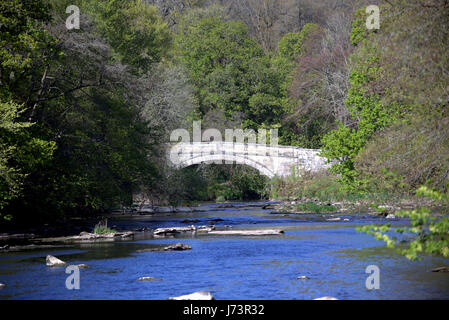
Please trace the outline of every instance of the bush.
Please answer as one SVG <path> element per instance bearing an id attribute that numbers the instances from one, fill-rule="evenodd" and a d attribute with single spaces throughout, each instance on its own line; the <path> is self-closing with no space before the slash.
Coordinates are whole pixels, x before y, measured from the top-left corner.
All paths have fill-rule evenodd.
<path id="1" fill-rule="evenodd" d="M 100 221 L 95 227 L 93 232 L 96 234 L 105 234 L 116 233 L 117 231 L 110 228 L 108 228 L 107 223 L 107 219 L 103 220 L 105 221 Z"/>
<path id="2" fill-rule="evenodd" d="M 270 198 L 280 200 L 298 198 L 316 198 L 323 201 L 332 201 L 345 200 L 348 196 L 348 192 L 344 191 L 337 180 L 337 176 L 331 174 L 325 171 L 312 174 L 310 173 L 305 173 L 300 176 L 292 176 L 285 178 L 274 178 L 271 182 Z"/>
<path id="3" fill-rule="evenodd" d="M 303 212 L 323 213 L 324 212 L 336 212 L 337 208 L 331 205 L 319 205 L 311 201 L 308 201 L 307 203 L 301 204 L 296 205 L 296 210 Z"/>

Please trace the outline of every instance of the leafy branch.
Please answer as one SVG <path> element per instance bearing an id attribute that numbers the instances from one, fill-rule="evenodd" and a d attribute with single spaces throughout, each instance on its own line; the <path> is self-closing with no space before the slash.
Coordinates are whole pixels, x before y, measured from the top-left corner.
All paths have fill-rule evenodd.
<path id="1" fill-rule="evenodd" d="M 392 248 L 396 247 L 398 243 L 398 239 L 386 233 L 395 232 L 401 234 L 410 234 L 413 238 L 405 248 L 398 248 L 399 253 L 403 255 L 410 260 L 419 260 L 423 254 L 439 255 L 448 258 L 449 256 L 449 217 L 445 216 L 441 217 L 432 214 L 430 208 L 426 207 L 422 207 L 414 210 L 399 211 L 395 213 L 398 217 L 405 217 L 410 219 L 410 226 L 399 228 L 393 228 L 390 224 L 378 225 L 367 225 L 362 227 L 358 227 L 357 231 L 373 235 L 377 239 L 386 242 L 388 248 Z M 449 196 L 423 186 L 417 190 L 416 194 L 442 203 L 449 204 Z"/>

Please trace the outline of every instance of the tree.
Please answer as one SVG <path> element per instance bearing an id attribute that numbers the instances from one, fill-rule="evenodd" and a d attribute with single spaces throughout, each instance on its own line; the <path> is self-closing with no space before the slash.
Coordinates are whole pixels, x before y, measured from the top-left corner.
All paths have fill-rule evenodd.
<path id="1" fill-rule="evenodd" d="M 0 220 L 3 218 L 10 220 L 14 217 L 10 214 L 2 215 L 4 208 L 8 205 L 10 201 L 21 196 L 23 181 L 26 176 L 33 165 L 46 160 L 50 159 L 54 150 L 54 143 L 49 143 L 45 141 L 30 137 L 26 130 L 33 124 L 29 122 L 22 122 L 18 119 L 23 111 L 22 107 L 13 102 L 6 103 L 0 102 Z M 21 166 L 19 162 L 25 162 L 23 157 L 27 157 L 27 162 Z"/>
<path id="2" fill-rule="evenodd" d="M 236 111 L 245 111 L 248 106 L 248 100 L 251 93 L 253 82 L 249 75 L 251 63 L 263 57 L 263 52 L 254 40 L 249 37 L 247 28 L 240 22 L 228 22 L 223 19 L 221 11 L 216 7 L 206 10 L 198 10 L 186 15 L 180 24 L 175 41 L 180 60 L 186 68 L 195 90 L 195 95 L 199 105 L 199 112 L 203 115 L 212 109 L 223 109 L 229 116 Z"/>
<path id="3" fill-rule="evenodd" d="M 192 125 L 187 121 L 192 118 L 192 114 L 196 106 L 193 89 L 189 82 L 184 70 L 181 66 L 173 66 L 169 67 L 162 65 L 158 65 L 153 74 L 151 74 L 149 80 L 151 88 L 146 93 L 147 98 L 146 103 L 142 111 L 143 118 L 147 120 L 149 125 L 154 128 L 160 128 L 161 133 L 165 142 L 169 142 L 171 131 L 180 128 L 188 128 Z"/>
<path id="4" fill-rule="evenodd" d="M 348 85 L 347 77 L 349 72 L 348 57 L 350 52 L 348 35 L 349 29 L 345 13 L 338 12 L 330 18 L 326 27 L 320 27 L 315 24 L 307 24 L 301 32 L 295 35 L 287 35 L 287 39 L 281 39 L 278 52 L 288 57 L 290 61 L 294 59 L 294 68 L 288 88 L 288 95 L 291 100 L 292 107 L 283 120 L 283 143 L 310 148 L 320 148 L 322 144 L 322 139 L 325 134 L 337 127 L 336 121 L 347 122 L 348 112 L 344 103 L 347 95 Z"/>
<path id="5" fill-rule="evenodd" d="M 353 121 L 347 125 L 341 124 L 337 129 L 330 132 L 323 137 L 323 150 L 322 155 L 329 159 L 339 161 L 332 166 L 332 172 L 341 175 L 341 180 L 345 186 L 351 189 L 361 188 L 366 182 L 358 178 L 359 174 L 354 164 L 356 157 L 369 140 L 375 133 L 396 121 L 400 115 L 402 106 L 398 105 L 384 105 L 381 100 L 381 93 L 372 91 L 368 88 L 379 80 L 382 68 L 380 56 L 381 50 L 374 38 L 360 34 L 360 21 L 366 20 L 365 8 L 361 8 L 357 12 L 351 35 L 352 43 L 358 46 L 357 50 L 351 55 L 351 71 L 349 77 L 349 89 L 345 103 Z"/>
<path id="6" fill-rule="evenodd" d="M 167 25 L 159 14 L 157 8 L 148 4 L 141 0 L 108 0 L 106 1 L 88 1 L 86 8 L 90 14 L 92 14 L 97 27 L 102 36 L 106 37 L 117 55 L 118 60 L 133 67 L 138 71 L 147 72 L 152 64 L 161 61 L 166 55 L 171 45 L 171 36 L 170 31 Z"/>
<path id="7" fill-rule="evenodd" d="M 161 158 L 157 145 L 159 140 L 158 129 L 150 127 L 142 115 L 142 109 L 145 104 L 142 92 L 148 91 L 149 77 L 143 73 L 145 68 L 151 69 L 149 63 L 160 59 L 168 50 L 162 46 L 151 52 L 150 47 L 160 45 L 157 39 L 166 38 L 165 30 L 162 26 L 160 38 L 153 34 L 157 42 L 144 41 L 137 50 L 138 55 L 129 60 L 123 59 L 123 63 L 112 57 L 124 48 L 114 48 L 98 36 L 97 23 L 100 27 L 104 21 L 96 20 L 94 24 L 89 15 L 83 12 L 81 30 L 68 31 L 65 26 L 64 2 L 54 1 L 53 9 L 45 5 L 42 17 L 25 10 L 30 1 L 16 1 L 14 5 L 2 7 L 2 18 L 11 18 L 10 24 L 24 27 L 14 29 L 5 33 L 9 38 L 2 38 L 1 55 L 6 58 L 2 63 L 1 103 L 6 111 L 1 114 L 6 123 L 33 124 L 16 130 L 1 129 L 2 168 L 6 168 L 0 184 L 3 211 L 12 215 L 16 223 L 42 222 L 78 213 L 86 214 L 132 203 L 133 194 L 146 185 L 154 184 L 159 174 L 155 157 Z M 140 7 L 142 2 L 134 2 L 135 7 L 125 6 L 124 10 L 132 17 L 136 17 L 130 27 L 130 41 L 136 45 L 140 36 L 139 27 L 147 31 L 151 22 L 138 20 L 136 8 L 143 8 L 144 17 L 152 16 L 152 9 Z M 31 46 L 23 46 L 22 39 L 26 39 Z M 155 53 L 150 59 L 144 55 Z M 51 14 L 54 23 L 48 23 Z"/>

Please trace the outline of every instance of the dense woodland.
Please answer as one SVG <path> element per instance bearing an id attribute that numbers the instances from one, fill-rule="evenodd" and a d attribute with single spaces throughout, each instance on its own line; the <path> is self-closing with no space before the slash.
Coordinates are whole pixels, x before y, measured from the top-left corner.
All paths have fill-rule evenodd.
<path id="1" fill-rule="evenodd" d="M 80 215 L 131 205 L 135 194 L 143 195 L 153 203 L 174 205 L 201 200 L 255 199 L 273 196 L 273 192 L 302 196 L 306 188 L 315 188 L 312 195 L 389 194 L 411 194 L 422 184 L 446 193 L 449 186 L 449 2 L 444 0 L 341 1 L 337 0 L 23 0 L 2 0 L 0 6 L 0 224 L 46 221 L 75 214 Z M 280 144 L 323 149 L 322 154 L 330 160 L 338 160 L 329 173 L 299 181 L 268 181 L 251 168 L 235 165 L 200 165 L 177 171 L 167 166 L 164 145 L 173 129 L 191 127 L 193 120 L 202 120 L 204 128 L 279 129 Z M 379 30 L 367 30 L 365 7 L 369 4 L 379 4 L 381 21 Z M 66 28 L 67 6 L 80 6 L 80 30 Z"/>

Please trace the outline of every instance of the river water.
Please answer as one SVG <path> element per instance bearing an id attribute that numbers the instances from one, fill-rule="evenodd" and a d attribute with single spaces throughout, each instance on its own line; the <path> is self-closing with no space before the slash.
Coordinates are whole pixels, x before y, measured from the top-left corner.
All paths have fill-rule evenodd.
<path id="1" fill-rule="evenodd" d="M 449 266 L 449 260 L 435 257 L 427 257 L 417 262 L 411 262 L 369 235 L 356 232 L 355 227 L 364 224 L 387 221 L 367 214 L 335 215 L 343 220 L 335 222 L 325 221 L 331 216 L 318 214 L 275 214 L 249 203 L 234 203 L 230 208 L 217 204 L 202 205 L 203 212 L 153 215 L 110 219 L 108 225 L 115 225 L 120 230 L 131 230 L 145 227 L 150 228 L 214 224 L 218 228 L 232 226 L 230 230 L 247 229 L 283 229 L 285 234 L 273 236 L 236 236 L 185 234 L 172 238 L 153 238 L 147 233 L 136 236 L 134 240 L 73 245 L 57 248 L 5 253 L 0 254 L 0 283 L 5 283 L 6 287 L 0 291 L 0 299 L 165 299 L 198 291 L 210 291 L 216 299 L 312 299 L 324 296 L 331 296 L 341 299 L 449 299 L 449 273 L 430 272 L 434 267 Z M 45 258 L 49 253 L 71 264 L 87 264 L 90 268 L 80 270 L 80 290 L 67 290 L 65 268 L 50 268 L 45 266 Z M 162 252 L 137 252 L 137 250 L 180 242 L 190 245 L 193 250 Z M 367 290 L 365 283 L 369 274 L 364 271 L 368 265 L 377 265 L 380 271 L 380 289 Z M 143 282 L 136 279 L 146 276 L 160 278 L 160 281 Z M 296 279 L 304 275 L 309 279 Z"/>

